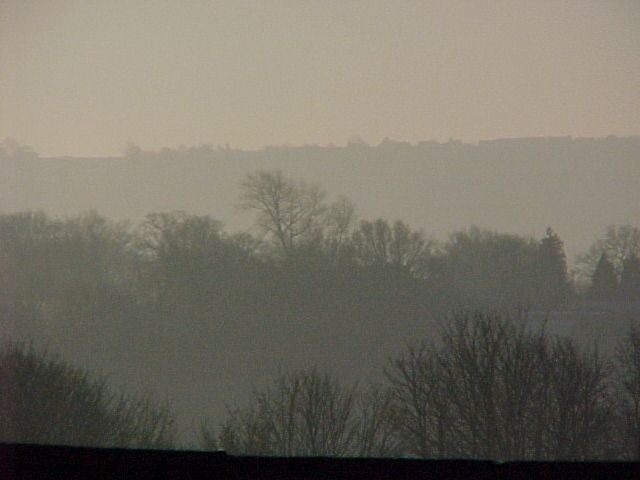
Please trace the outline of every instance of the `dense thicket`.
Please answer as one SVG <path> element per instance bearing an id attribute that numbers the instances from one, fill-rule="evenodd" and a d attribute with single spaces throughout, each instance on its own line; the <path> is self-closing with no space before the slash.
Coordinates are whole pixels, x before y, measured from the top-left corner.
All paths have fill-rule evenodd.
<path id="1" fill-rule="evenodd" d="M 454 307 L 515 307 L 544 309 L 560 307 L 573 298 L 562 241 L 551 228 L 540 241 L 516 235 L 497 233 L 474 227 L 452 233 L 442 245 L 400 221 L 391 222 L 384 219 L 356 221 L 353 206 L 345 199 L 326 205 L 320 187 L 290 181 L 280 173 L 264 172 L 247 178 L 243 205 L 256 211 L 264 237 L 226 233 L 221 223 L 209 217 L 177 212 L 150 214 L 139 227 L 111 221 L 94 212 L 61 220 L 37 211 L 0 216 L 0 313 L 11 317 L 18 334 L 44 318 L 64 318 L 82 330 L 89 327 L 88 318 L 103 322 L 143 316 L 200 319 L 293 315 L 363 318 L 385 310 L 398 312 L 397 316 L 412 315 L 407 310 L 442 313 Z M 592 286 L 587 291 L 587 299 L 634 300 L 640 284 L 633 229 L 609 230 L 597 263 L 592 267 Z M 609 261 L 608 253 L 619 236 L 627 239 L 616 258 L 624 254 L 619 267 Z"/>

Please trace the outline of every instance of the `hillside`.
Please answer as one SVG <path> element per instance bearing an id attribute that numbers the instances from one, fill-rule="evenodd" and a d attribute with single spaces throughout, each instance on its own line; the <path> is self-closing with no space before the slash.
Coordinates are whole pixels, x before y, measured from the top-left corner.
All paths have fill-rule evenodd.
<path id="1" fill-rule="evenodd" d="M 196 214 L 208 214 L 223 221 L 229 230 L 242 230 L 251 226 L 251 218 L 234 208 L 238 198 L 240 182 L 245 174 L 260 169 L 280 168 L 288 175 L 319 183 L 332 196 L 345 195 L 355 202 L 361 218 L 399 218 L 437 238 L 444 239 L 452 231 L 474 224 L 493 229 L 538 237 L 551 225 L 565 242 L 569 259 L 580 253 L 611 224 L 640 223 L 640 190 L 637 185 L 640 174 L 640 137 L 575 138 L 561 137 L 493 140 L 477 144 L 424 142 L 414 144 L 386 141 L 377 146 L 353 143 L 345 147 L 276 147 L 253 151 L 205 147 L 167 149 L 157 152 L 147 152 L 131 149 L 129 154 L 119 158 L 38 158 L 34 155 L 0 156 L 0 188 L 3 213 L 41 209 L 53 215 L 70 215 L 93 209 L 112 218 L 138 220 L 150 212 L 183 210 Z"/>

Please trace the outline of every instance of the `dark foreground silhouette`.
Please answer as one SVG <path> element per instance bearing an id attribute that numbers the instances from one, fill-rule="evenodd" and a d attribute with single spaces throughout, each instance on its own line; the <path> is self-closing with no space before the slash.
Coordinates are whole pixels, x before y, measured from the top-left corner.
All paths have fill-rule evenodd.
<path id="1" fill-rule="evenodd" d="M 113 478 L 196 479 L 200 478 L 215 479 L 402 479 L 510 479 L 527 478 L 640 479 L 640 463 L 608 462 L 518 462 L 496 463 L 488 461 L 351 458 L 317 458 L 247 457 L 233 456 L 220 452 L 141 450 L 12 444 L 0 444 L 0 479 L 90 478 L 94 479 Z"/>

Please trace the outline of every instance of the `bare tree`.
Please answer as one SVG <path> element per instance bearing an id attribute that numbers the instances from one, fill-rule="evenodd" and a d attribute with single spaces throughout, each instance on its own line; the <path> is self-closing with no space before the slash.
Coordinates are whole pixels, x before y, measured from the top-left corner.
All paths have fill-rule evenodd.
<path id="1" fill-rule="evenodd" d="M 255 393 L 252 402 L 246 407 L 231 410 L 227 419 L 222 425 L 217 437 L 209 426 L 203 426 L 201 433 L 201 446 L 206 449 L 219 447 L 233 454 L 294 456 L 340 456 L 351 455 L 382 456 L 393 455 L 400 451 L 396 433 L 397 415 L 391 390 L 378 385 L 371 385 L 365 389 L 360 389 L 356 386 L 344 387 L 336 379 L 314 368 L 280 376 L 266 389 Z"/>
<path id="2" fill-rule="evenodd" d="M 261 171 L 247 175 L 241 184 L 242 192 L 240 207 L 257 213 L 257 223 L 263 232 L 273 238 L 279 248 L 285 256 L 290 256 L 297 247 L 316 240 L 320 232 L 324 214 L 327 208 L 324 202 L 326 194 L 320 187 L 314 184 L 308 184 L 301 180 L 295 181 L 286 177 L 279 169 L 272 171 Z"/>
<path id="3" fill-rule="evenodd" d="M 230 453 L 243 454 L 291 456 L 324 456 L 341 456 L 351 452 L 354 439 L 356 388 L 343 388 L 338 381 L 327 374 L 320 374 L 316 368 L 279 376 L 267 389 L 255 393 L 253 400 L 247 407 L 231 410 L 226 421 L 222 426 L 218 438 L 219 446 Z M 205 429 L 202 437 L 211 436 L 211 430 Z"/>
<path id="4" fill-rule="evenodd" d="M 366 265 L 392 265 L 407 268 L 413 275 L 423 276 L 427 258 L 431 252 L 432 244 L 422 231 L 412 231 L 403 221 L 396 221 L 392 226 L 385 219 L 378 219 L 374 221 L 361 221 L 359 227 L 353 234 L 353 244 L 358 258 Z"/>
<path id="5" fill-rule="evenodd" d="M 544 430 L 542 452 L 543 459 L 587 461 L 599 458 L 608 458 L 611 454 L 611 432 L 614 410 L 610 395 L 611 370 L 608 365 L 600 356 L 596 347 L 590 351 L 580 351 L 569 338 L 556 338 L 542 365 L 544 383 L 543 408 L 538 410 L 534 409 L 534 418 Z"/>
<path id="6" fill-rule="evenodd" d="M 584 285 L 588 284 L 603 253 L 611 262 L 619 279 L 622 272 L 625 260 L 635 255 L 640 256 L 640 228 L 628 224 L 616 226 L 612 225 L 607 227 L 606 231 L 604 236 L 593 243 L 585 254 L 579 255 L 576 259 L 576 267 L 573 272 L 576 276 L 578 282 Z"/>
<path id="7" fill-rule="evenodd" d="M 353 454 L 358 456 L 369 457 L 388 457 L 397 456 L 402 453 L 402 445 L 398 432 L 400 413 L 395 400 L 393 390 L 383 385 L 371 384 L 364 390 L 360 390 L 357 405 L 357 418 Z"/>
<path id="8" fill-rule="evenodd" d="M 409 349 L 407 353 L 392 362 L 387 374 L 394 388 L 402 416 L 401 433 L 409 453 L 422 456 L 486 458 L 500 460 L 527 459 L 593 459 L 606 454 L 613 412 L 608 391 L 609 370 L 596 351 L 581 352 L 567 339 L 550 339 L 544 332 L 528 330 L 523 318 L 477 313 L 455 315 L 442 324 L 438 347 L 423 344 Z"/>
<path id="9" fill-rule="evenodd" d="M 337 201 L 330 205 L 326 212 L 324 221 L 323 242 L 323 249 L 326 257 L 335 262 L 350 260 L 353 254 L 353 250 L 350 236 L 354 222 L 356 217 L 354 204 L 347 197 L 341 197 Z"/>
<path id="10" fill-rule="evenodd" d="M 176 446 L 176 418 L 168 402 L 160 403 L 147 396 L 132 396 L 121 394 L 113 399 L 111 408 L 112 414 L 117 420 L 118 428 L 114 429 L 109 442 L 111 445 L 141 448 L 171 448 Z"/>
<path id="11" fill-rule="evenodd" d="M 387 377 L 391 384 L 397 411 L 397 432 L 401 439 L 401 452 L 420 457 L 444 457 L 453 454 L 453 448 L 449 445 L 452 438 L 451 430 L 453 423 L 449 418 L 449 408 L 445 399 L 442 378 L 439 372 L 438 358 L 434 348 L 424 342 L 416 347 L 412 346 L 398 358 L 393 360 L 386 372 Z"/>
<path id="12" fill-rule="evenodd" d="M 640 330 L 637 324 L 633 324 L 625 338 L 619 344 L 616 357 L 617 362 L 617 382 L 618 396 L 623 423 L 621 427 L 622 435 L 625 440 L 625 449 L 626 457 L 636 460 L 640 460 Z"/>

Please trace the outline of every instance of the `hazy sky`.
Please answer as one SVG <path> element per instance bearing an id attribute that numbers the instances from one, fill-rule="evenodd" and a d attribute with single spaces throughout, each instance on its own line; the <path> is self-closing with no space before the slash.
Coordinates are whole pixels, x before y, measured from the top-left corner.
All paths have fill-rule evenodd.
<path id="1" fill-rule="evenodd" d="M 471 142 L 488 138 L 556 135 L 593 136 L 640 134 L 640 1 L 380 1 L 235 1 L 62 1 L 0 0 L 0 138 L 13 137 L 44 155 L 118 155 L 129 140 L 146 149 L 208 143 L 251 149 L 273 144 L 343 144 L 355 134 L 375 145 L 384 137 L 407 141 L 460 139 Z"/>

